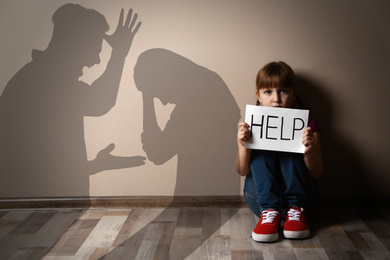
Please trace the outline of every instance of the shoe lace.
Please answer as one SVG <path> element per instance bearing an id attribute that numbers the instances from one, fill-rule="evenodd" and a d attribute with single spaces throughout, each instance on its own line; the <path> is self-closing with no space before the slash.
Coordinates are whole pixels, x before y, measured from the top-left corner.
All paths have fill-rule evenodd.
<path id="1" fill-rule="evenodd" d="M 301 215 L 301 210 L 292 208 L 288 211 L 288 214 L 287 212 L 290 221 L 300 221 Z"/>
<path id="2" fill-rule="evenodd" d="M 262 220 L 261 224 L 269 223 L 273 223 L 276 217 L 279 213 L 276 211 L 263 211 L 262 214 Z"/>

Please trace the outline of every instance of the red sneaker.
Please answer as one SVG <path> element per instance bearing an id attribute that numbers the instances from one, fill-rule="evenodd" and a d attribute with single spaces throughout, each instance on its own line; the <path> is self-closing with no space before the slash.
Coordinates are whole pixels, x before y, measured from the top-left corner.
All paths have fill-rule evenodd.
<path id="1" fill-rule="evenodd" d="M 300 239 L 307 238 L 310 234 L 309 228 L 308 228 L 307 224 L 306 213 L 302 208 L 292 207 L 287 213 L 286 219 L 283 232 L 285 238 L 292 239 Z"/>
<path id="2" fill-rule="evenodd" d="M 278 230 L 280 223 L 280 216 L 279 212 L 272 209 L 269 209 L 262 212 L 261 217 L 258 223 L 252 233 L 252 237 L 254 241 L 261 242 L 273 242 L 277 240 L 279 236 L 278 231 Z"/>

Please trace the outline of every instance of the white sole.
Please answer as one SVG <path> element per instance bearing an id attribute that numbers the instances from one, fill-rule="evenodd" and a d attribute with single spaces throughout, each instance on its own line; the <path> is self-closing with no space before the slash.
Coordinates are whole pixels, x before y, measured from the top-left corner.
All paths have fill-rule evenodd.
<path id="1" fill-rule="evenodd" d="M 253 240 L 257 241 L 258 242 L 274 242 L 279 239 L 279 235 L 278 233 L 270 234 L 257 234 L 253 232 L 252 231 L 252 236 Z"/>
<path id="2" fill-rule="evenodd" d="M 299 231 L 289 231 L 283 230 L 283 234 L 285 238 L 290 239 L 300 239 L 307 238 L 310 234 L 310 232 L 308 228 L 307 230 Z"/>

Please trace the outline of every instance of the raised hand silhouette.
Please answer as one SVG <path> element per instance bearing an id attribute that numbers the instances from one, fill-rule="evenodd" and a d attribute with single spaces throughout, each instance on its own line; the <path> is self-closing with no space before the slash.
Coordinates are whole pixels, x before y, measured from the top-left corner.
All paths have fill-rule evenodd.
<path id="1" fill-rule="evenodd" d="M 123 24 L 124 16 L 124 9 L 121 9 L 120 15 L 117 27 L 115 32 L 111 35 L 106 35 L 104 38 L 109 44 L 113 49 L 115 51 L 117 51 L 123 55 L 127 55 L 130 49 L 133 39 L 135 35 L 138 31 L 141 25 L 139 21 L 135 27 L 135 24 L 138 17 L 138 13 L 133 15 L 133 11 L 131 8 L 128 12 L 125 22 Z"/>

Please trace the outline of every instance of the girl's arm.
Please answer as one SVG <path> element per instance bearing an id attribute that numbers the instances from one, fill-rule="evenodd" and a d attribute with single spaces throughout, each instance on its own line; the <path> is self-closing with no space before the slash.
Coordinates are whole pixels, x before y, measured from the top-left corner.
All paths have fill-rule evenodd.
<path id="1" fill-rule="evenodd" d="M 240 122 L 238 126 L 239 126 L 239 128 L 237 136 L 238 149 L 236 157 L 234 163 L 234 167 L 237 172 L 242 176 L 243 176 L 247 175 L 250 171 L 250 167 L 251 149 L 245 148 L 245 147 L 244 143 L 250 139 L 249 134 L 249 125 L 244 122 Z"/>
<path id="2" fill-rule="evenodd" d="M 309 176 L 312 178 L 316 179 L 320 177 L 322 175 L 323 171 L 323 165 L 321 149 L 320 142 L 320 133 L 318 132 L 313 133 L 310 127 L 309 127 L 304 130 L 302 142 L 306 148 L 305 150 L 304 159 L 306 165 L 309 171 Z"/>

